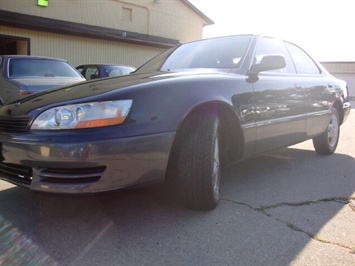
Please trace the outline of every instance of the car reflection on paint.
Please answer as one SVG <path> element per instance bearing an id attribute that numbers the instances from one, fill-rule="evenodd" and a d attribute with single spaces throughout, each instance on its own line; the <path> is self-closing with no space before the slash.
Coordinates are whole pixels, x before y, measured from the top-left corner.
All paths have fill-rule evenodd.
<path id="1" fill-rule="evenodd" d="M 85 65 L 81 65 L 76 67 L 77 70 L 88 80 L 96 79 L 101 78 L 111 77 L 127 75 L 131 74 L 135 69 L 134 67 L 130 66 L 123 65 L 103 64 L 87 64 Z"/>

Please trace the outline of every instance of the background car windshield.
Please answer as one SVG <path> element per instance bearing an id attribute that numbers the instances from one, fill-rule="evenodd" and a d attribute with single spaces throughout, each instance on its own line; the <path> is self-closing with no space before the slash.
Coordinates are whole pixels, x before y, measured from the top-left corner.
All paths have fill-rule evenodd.
<path id="1" fill-rule="evenodd" d="M 20 58 L 10 59 L 9 66 L 9 77 L 12 78 L 38 77 L 80 77 L 79 73 L 78 73 L 67 63 L 63 61 L 50 60 L 44 59 L 34 59 Z"/>
<path id="2" fill-rule="evenodd" d="M 253 37 L 249 35 L 244 35 L 242 36 L 232 36 L 228 38 L 218 38 L 194 42 L 182 45 L 176 48 L 167 51 L 156 57 L 140 68 L 137 72 L 166 71 L 171 71 L 179 69 L 202 68 L 207 68 L 230 69 L 239 67 Z"/>
<path id="3" fill-rule="evenodd" d="M 117 76 L 126 75 L 130 74 L 133 70 L 134 72 L 134 68 L 127 67 L 123 66 L 105 66 L 105 71 L 109 77 Z"/>

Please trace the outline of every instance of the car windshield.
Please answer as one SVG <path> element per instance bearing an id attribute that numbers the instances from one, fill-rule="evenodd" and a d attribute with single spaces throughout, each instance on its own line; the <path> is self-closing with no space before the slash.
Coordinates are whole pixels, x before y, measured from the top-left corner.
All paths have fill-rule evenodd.
<path id="1" fill-rule="evenodd" d="M 134 68 L 123 66 L 117 66 L 109 65 L 104 67 L 105 71 L 109 77 L 117 76 L 126 75 L 130 74 L 133 70 L 134 72 Z"/>
<path id="2" fill-rule="evenodd" d="M 48 59 L 18 58 L 14 58 L 9 61 L 9 77 L 12 78 L 40 77 L 66 77 L 64 78 L 73 77 L 81 77 L 67 62 Z"/>
<path id="3" fill-rule="evenodd" d="M 180 69 L 204 68 L 230 69 L 239 67 L 252 39 L 252 35 L 243 35 L 239 36 L 233 36 L 226 38 L 218 38 L 199 41 L 185 44 L 178 47 L 170 49 L 154 58 L 140 68 L 136 73 L 141 73 L 155 71 L 172 71 Z"/>

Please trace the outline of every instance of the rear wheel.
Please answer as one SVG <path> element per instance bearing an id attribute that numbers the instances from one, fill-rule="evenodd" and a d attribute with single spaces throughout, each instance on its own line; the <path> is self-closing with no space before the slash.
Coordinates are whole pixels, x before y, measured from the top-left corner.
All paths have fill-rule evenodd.
<path id="1" fill-rule="evenodd" d="M 207 111 L 199 114 L 195 114 L 185 126 L 179 154 L 179 177 L 182 196 L 186 206 L 193 209 L 208 210 L 214 209 L 218 204 L 220 196 L 219 188 L 220 182 L 220 142 L 219 135 L 220 121 L 216 114 Z"/>
<path id="2" fill-rule="evenodd" d="M 333 108 L 331 110 L 331 114 L 328 126 L 325 132 L 324 132 L 320 135 L 314 138 L 313 139 L 313 144 L 315 149 L 318 154 L 329 155 L 329 154 L 333 154 L 338 144 L 340 132 L 339 115 L 337 109 Z"/>

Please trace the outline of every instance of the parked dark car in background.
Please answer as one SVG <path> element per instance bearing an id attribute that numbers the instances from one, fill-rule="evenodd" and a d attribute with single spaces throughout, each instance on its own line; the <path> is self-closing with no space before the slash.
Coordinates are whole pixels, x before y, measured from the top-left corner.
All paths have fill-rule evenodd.
<path id="1" fill-rule="evenodd" d="M 86 65 L 81 65 L 76 67 L 77 70 L 88 80 L 100 78 L 111 77 L 126 75 L 127 75 L 134 71 L 135 69 L 134 67 L 122 65 L 118 65 L 98 64 L 88 64 Z"/>
<path id="2" fill-rule="evenodd" d="M 346 119 L 351 109 L 345 83 L 333 77 L 300 48 L 292 43 L 257 35 L 241 35 L 202 40 L 181 45 L 166 51 L 142 66 L 132 75 L 91 81 L 33 95 L 0 108 L 0 144 L 1 149 L 0 176 L 3 180 L 37 191 L 52 193 L 90 193 L 107 191 L 164 180 L 168 172 L 177 174 L 183 200 L 187 207 L 206 210 L 215 208 L 219 201 L 219 186 L 222 167 L 251 157 L 271 149 L 289 146 L 312 138 L 317 154 L 333 154 L 338 144 L 340 126 Z"/>
<path id="3" fill-rule="evenodd" d="M 80 82 L 86 80 L 65 60 L 56 58 L 32 56 L 14 55 L 2 55 L 0 58 L 0 96 L 3 102 L 6 103 L 31 94 L 48 89 Z"/>

